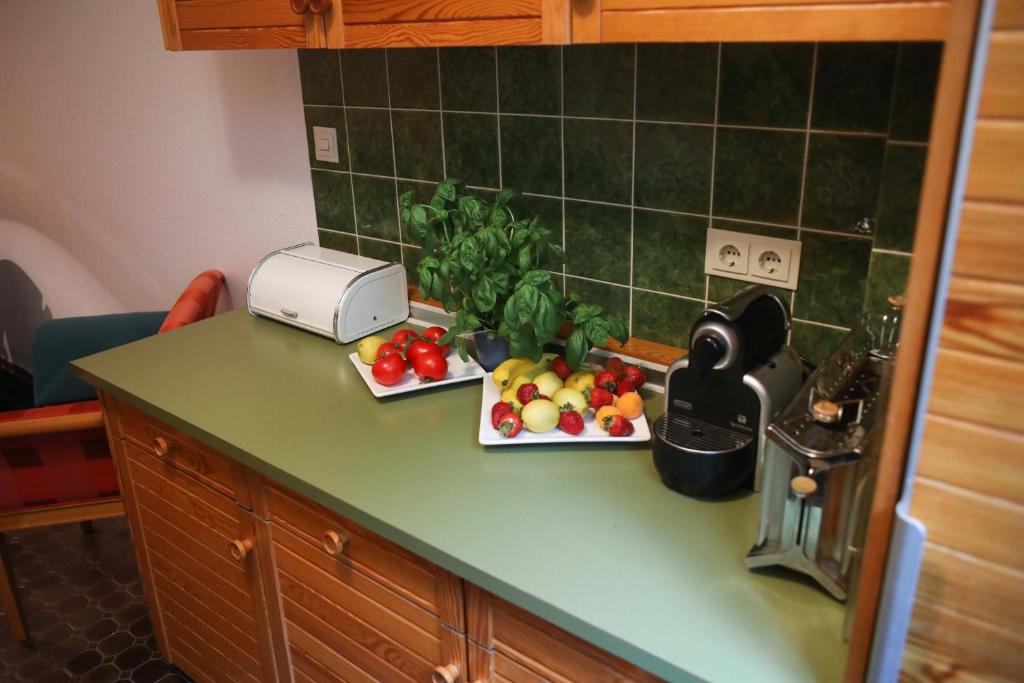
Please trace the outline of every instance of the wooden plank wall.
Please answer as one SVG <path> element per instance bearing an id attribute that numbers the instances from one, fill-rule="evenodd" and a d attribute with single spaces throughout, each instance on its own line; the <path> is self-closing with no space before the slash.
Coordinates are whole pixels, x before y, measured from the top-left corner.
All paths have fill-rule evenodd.
<path id="1" fill-rule="evenodd" d="M 928 527 L 928 540 L 900 679 L 907 682 L 1020 681 L 1024 673 L 1024 0 L 998 0 L 995 25 L 992 34 L 949 295 L 911 509 Z"/>

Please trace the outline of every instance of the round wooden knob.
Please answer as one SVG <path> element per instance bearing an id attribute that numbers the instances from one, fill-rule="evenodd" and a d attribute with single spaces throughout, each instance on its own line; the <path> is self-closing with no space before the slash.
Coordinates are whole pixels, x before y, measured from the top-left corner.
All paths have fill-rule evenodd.
<path id="1" fill-rule="evenodd" d="M 305 14 L 310 7 L 310 0 L 290 0 L 290 7 L 293 13 L 300 15 Z"/>
<path id="2" fill-rule="evenodd" d="M 321 539 L 323 548 L 327 554 L 334 556 L 340 555 L 343 552 L 347 539 L 344 535 L 338 534 L 336 531 L 328 530 L 322 533 Z"/>
<path id="3" fill-rule="evenodd" d="M 887 300 L 892 308 L 900 309 L 904 308 L 905 304 L 905 296 L 901 295 L 890 295 Z"/>
<path id="4" fill-rule="evenodd" d="M 331 9 L 333 3 L 332 0 L 308 0 L 308 4 L 310 11 L 314 14 L 322 14 Z"/>
<path id="5" fill-rule="evenodd" d="M 793 478 L 790 483 L 792 492 L 799 497 L 805 497 L 814 493 L 817 488 L 817 483 L 812 477 L 802 475 Z"/>
<path id="6" fill-rule="evenodd" d="M 434 669 L 431 675 L 431 683 L 457 683 L 460 679 L 460 670 L 457 664 L 440 665 Z"/>
<path id="7" fill-rule="evenodd" d="M 244 562 L 246 559 L 253 546 L 253 541 L 250 539 L 237 539 L 229 542 L 228 547 L 229 553 L 233 559 L 239 562 Z"/>
<path id="8" fill-rule="evenodd" d="M 165 438 L 161 436 L 158 436 L 153 439 L 153 445 L 155 453 L 159 456 L 162 457 L 166 456 L 170 450 L 170 445 Z"/>
<path id="9" fill-rule="evenodd" d="M 828 424 L 834 423 L 839 419 L 840 409 L 836 403 L 828 400 L 818 400 L 812 406 L 812 414 L 817 422 Z"/>

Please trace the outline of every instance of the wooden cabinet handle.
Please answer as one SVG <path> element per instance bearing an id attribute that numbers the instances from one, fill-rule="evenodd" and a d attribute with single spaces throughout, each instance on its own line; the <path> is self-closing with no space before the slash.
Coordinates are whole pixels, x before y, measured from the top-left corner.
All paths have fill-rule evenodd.
<path id="1" fill-rule="evenodd" d="M 322 533 L 321 539 L 323 548 L 326 553 L 332 556 L 337 556 L 342 553 L 347 542 L 347 537 L 332 530 L 328 530 Z"/>
<path id="2" fill-rule="evenodd" d="M 309 10 L 314 14 L 323 14 L 332 8 L 333 0 L 308 0 Z"/>
<path id="3" fill-rule="evenodd" d="M 431 675 L 431 683 L 458 683 L 460 680 L 460 670 L 457 664 L 440 665 L 434 669 Z"/>
<path id="4" fill-rule="evenodd" d="M 290 7 L 293 13 L 300 15 L 304 14 L 310 9 L 310 0 L 290 0 Z"/>
<path id="5" fill-rule="evenodd" d="M 159 456 L 162 457 L 166 456 L 170 450 L 170 445 L 166 439 L 162 436 L 158 436 L 153 439 L 153 445 L 155 453 Z"/>
<path id="6" fill-rule="evenodd" d="M 253 546 L 253 541 L 250 539 L 237 539 L 229 542 L 228 547 L 229 553 L 232 558 L 240 563 L 245 561 Z"/>

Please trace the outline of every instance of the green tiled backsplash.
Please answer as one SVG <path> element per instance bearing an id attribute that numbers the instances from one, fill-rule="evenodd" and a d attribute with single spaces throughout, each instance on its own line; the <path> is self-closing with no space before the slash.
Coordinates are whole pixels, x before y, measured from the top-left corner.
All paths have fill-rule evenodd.
<path id="1" fill-rule="evenodd" d="M 792 345 L 816 361 L 831 350 L 865 309 L 904 289 L 908 272 L 940 53 L 938 44 L 716 44 L 361 50 L 300 50 L 299 60 L 320 245 L 406 264 L 413 284 L 420 250 L 400 226 L 396 197 L 410 189 L 423 202 L 443 177 L 458 177 L 485 196 L 506 185 L 525 193 L 514 206 L 519 214 L 536 215 L 561 238 L 569 256 L 562 273 L 565 288 L 619 311 L 636 337 L 685 347 L 692 322 L 707 303 L 721 301 L 747 283 L 703 274 L 706 228 L 717 227 L 803 241 L 799 289 L 784 294 L 793 309 Z M 337 128 L 340 163 L 315 161 L 311 131 L 314 125 Z"/>

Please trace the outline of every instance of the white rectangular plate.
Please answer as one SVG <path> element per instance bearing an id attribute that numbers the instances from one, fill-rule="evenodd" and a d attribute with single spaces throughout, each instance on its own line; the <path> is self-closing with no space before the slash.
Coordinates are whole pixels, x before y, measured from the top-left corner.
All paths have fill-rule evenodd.
<path id="1" fill-rule="evenodd" d="M 593 411 L 588 412 L 584 419 L 584 431 L 577 435 L 570 435 L 556 428 L 544 433 L 536 433 L 523 429 L 517 436 L 510 438 L 503 437 L 492 427 L 490 417 L 491 407 L 501 399 L 500 392 L 491 377 L 491 373 L 486 373 L 482 383 L 483 388 L 479 430 L 479 443 L 488 446 L 523 445 L 527 444 L 584 443 L 596 442 L 611 443 L 648 442 L 652 437 L 646 417 L 642 415 L 631 421 L 634 427 L 634 434 L 628 437 L 611 437 L 597 425 Z"/>
<path id="2" fill-rule="evenodd" d="M 408 370 L 405 376 L 396 384 L 389 386 L 379 384 L 372 375 L 371 366 L 361 362 L 357 353 L 353 352 L 348 356 L 373 395 L 378 398 L 428 389 L 441 386 L 478 379 L 484 376 L 485 371 L 475 360 L 463 361 L 459 356 L 457 352 L 453 350 L 447 357 L 448 365 L 448 372 L 444 380 L 433 382 L 421 383 L 412 371 Z"/>

